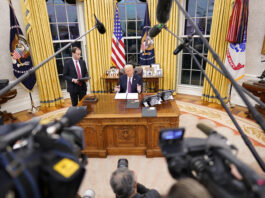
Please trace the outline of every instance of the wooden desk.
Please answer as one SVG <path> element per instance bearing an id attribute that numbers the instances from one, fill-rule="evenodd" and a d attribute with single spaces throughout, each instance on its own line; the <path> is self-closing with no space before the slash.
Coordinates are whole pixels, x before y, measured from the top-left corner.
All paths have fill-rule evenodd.
<path id="1" fill-rule="evenodd" d="M 112 91 L 113 87 L 117 85 L 118 83 L 119 78 L 118 76 L 116 77 L 110 77 L 106 75 L 104 75 L 104 76 L 100 78 L 104 80 L 105 80 L 106 84 L 106 89 L 108 93 L 112 93 Z M 159 79 L 164 77 L 162 76 L 153 76 L 151 77 L 143 77 L 143 82 L 150 83 L 154 83 L 155 87 L 155 92 L 158 92 L 159 88 Z"/>
<path id="2" fill-rule="evenodd" d="M 262 102 L 265 103 L 265 84 L 258 83 L 258 81 L 247 81 L 245 82 L 241 85 L 249 91 L 252 92 L 255 96 L 259 97 Z M 263 108 L 259 105 L 255 105 L 255 108 L 261 113 L 265 116 L 265 109 Z"/>
<path id="3" fill-rule="evenodd" d="M 86 147 L 83 151 L 90 157 L 105 157 L 108 155 L 145 155 L 148 157 L 162 156 L 158 145 L 159 135 L 159 130 L 163 128 L 179 127 L 179 118 L 180 112 L 176 104 L 175 100 L 168 101 L 158 106 L 157 107 L 157 117 L 142 118 L 141 107 L 138 109 L 126 109 L 126 100 L 114 100 L 114 94 L 96 94 L 99 102 L 91 104 L 86 104 L 82 101 L 78 104 L 88 106 L 89 113 L 79 124 L 84 130 L 84 132 Z M 140 99 L 143 98 L 144 95 L 140 95 Z"/>

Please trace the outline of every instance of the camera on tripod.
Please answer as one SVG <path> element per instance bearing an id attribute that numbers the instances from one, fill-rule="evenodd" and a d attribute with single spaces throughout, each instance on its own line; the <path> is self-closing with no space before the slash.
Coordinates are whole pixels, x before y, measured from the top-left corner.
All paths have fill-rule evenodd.
<path id="1" fill-rule="evenodd" d="M 184 138 L 185 128 L 164 129 L 160 131 L 159 139 L 159 143 L 161 150 L 167 161 L 169 171 L 172 177 L 176 179 L 187 177 L 193 178 L 197 180 L 206 187 L 213 197 L 222 198 L 224 197 L 229 198 L 248 198 L 252 197 L 263 198 L 265 197 L 265 180 L 253 170 L 236 158 L 232 151 L 237 150 L 235 146 L 228 144 L 226 138 L 204 124 L 198 124 L 197 126 L 209 136 L 205 139 L 199 138 Z M 231 165 L 234 165 L 242 176 L 242 180 L 236 178 L 231 171 Z"/>
<path id="2" fill-rule="evenodd" d="M 121 158 L 118 160 L 117 167 L 118 168 L 128 168 L 128 160 L 125 158 Z"/>

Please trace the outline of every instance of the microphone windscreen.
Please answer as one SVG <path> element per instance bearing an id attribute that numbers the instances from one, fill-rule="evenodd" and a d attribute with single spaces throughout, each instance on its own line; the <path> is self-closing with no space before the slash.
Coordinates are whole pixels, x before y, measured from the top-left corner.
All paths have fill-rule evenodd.
<path id="1" fill-rule="evenodd" d="M 87 114 L 87 107 L 85 106 L 80 106 L 78 107 L 70 107 L 62 118 L 63 120 L 63 118 L 67 118 L 68 124 L 66 125 L 71 126 L 72 126 L 76 124 L 82 120 Z"/>
<path id="2" fill-rule="evenodd" d="M 105 27 L 104 26 L 97 18 L 95 14 L 94 15 L 94 16 L 96 20 L 96 27 L 98 30 L 100 34 L 104 34 L 106 31 Z"/>
<path id="3" fill-rule="evenodd" d="M 172 0 L 158 0 L 158 2 L 156 12 L 156 17 L 159 23 L 161 23 L 165 24 L 169 19 L 171 9 L 172 5 Z"/>
<path id="4" fill-rule="evenodd" d="M 149 31 L 149 35 L 150 37 L 154 37 L 158 35 L 161 31 L 161 28 L 159 28 L 159 25 L 156 25 L 152 27 Z"/>
<path id="5" fill-rule="evenodd" d="M 202 123 L 198 123 L 197 125 L 197 129 L 198 128 L 208 136 L 209 135 L 213 132 L 215 132 L 213 131 L 215 130 L 210 127 Z"/>
<path id="6" fill-rule="evenodd" d="M 174 50 L 173 54 L 176 55 L 183 49 L 184 45 L 185 44 L 181 44 Z"/>

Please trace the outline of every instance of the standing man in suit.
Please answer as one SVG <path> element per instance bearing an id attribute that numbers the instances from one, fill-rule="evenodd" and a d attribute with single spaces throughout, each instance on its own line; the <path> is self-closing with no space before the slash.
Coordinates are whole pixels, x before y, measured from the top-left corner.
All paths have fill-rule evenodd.
<path id="1" fill-rule="evenodd" d="M 124 93 L 141 93 L 143 84 L 141 76 L 134 74 L 134 72 L 133 65 L 126 65 L 124 68 L 125 74 L 127 75 L 124 75 L 120 76 L 118 84 L 119 85 L 115 87 L 115 91 L 117 92 Z"/>
<path id="2" fill-rule="evenodd" d="M 72 106 L 76 106 L 78 103 L 86 94 L 87 89 L 86 82 L 77 80 L 84 77 L 88 77 L 88 71 L 87 73 L 86 63 L 82 60 L 80 59 L 81 55 L 81 49 L 77 47 L 73 47 L 72 50 L 72 59 L 67 60 L 65 63 L 63 70 L 63 74 L 64 78 L 67 82 L 67 90 L 70 94 L 71 99 L 72 103 Z"/>

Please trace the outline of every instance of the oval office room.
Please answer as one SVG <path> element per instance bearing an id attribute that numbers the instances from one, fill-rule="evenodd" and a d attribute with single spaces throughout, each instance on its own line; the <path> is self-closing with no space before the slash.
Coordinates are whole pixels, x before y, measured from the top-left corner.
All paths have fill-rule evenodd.
<path id="1" fill-rule="evenodd" d="M 0 174 L 0 197 L 5 197 L 11 192 L 20 197 L 94 197 L 98 198 L 113 197 L 173 197 L 174 191 L 182 195 L 178 188 L 187 184 L 178 181 L 184 177 L 191 178 L 212 197 L 264 197 L 265 187 L 265 14 L 265 1 L 251 0 L 0 0 L 1 9 L 0 18 L 2 44 L 0 50 Z M 257 191 L 252 187 L 258 183 Z M 223 184 L 217 177 L 222 178 Z M 200 197 L 199 189 L 196 194 Z"/>

